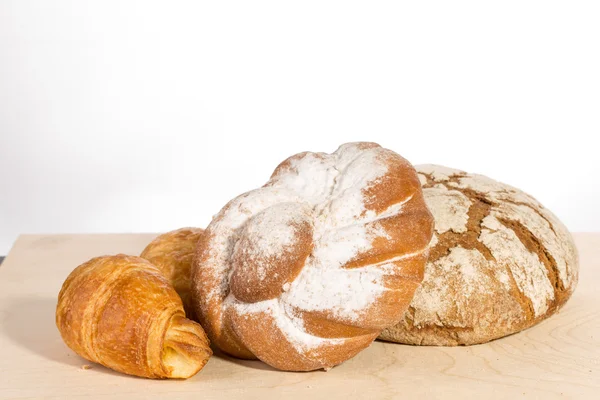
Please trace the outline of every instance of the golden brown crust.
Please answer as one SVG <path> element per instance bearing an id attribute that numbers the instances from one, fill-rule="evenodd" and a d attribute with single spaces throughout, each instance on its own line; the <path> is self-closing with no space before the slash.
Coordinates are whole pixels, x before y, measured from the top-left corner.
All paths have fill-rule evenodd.
<path id="1" fill-rule="evenodd" d="M 115 256 L 106 256 L 94 258 L 76 268 L 65 281 L 59 294 L 56 312 L 56 323 L 63 339 L 69 347 L 82 357 L 123 373 L 150 378 L 187 378 L 198 372 L 206 363 L 212 353 L 206 336 L 200 325 L 186 318 L 180 298 L 158 268 L 141 258 L 119 254 Z"/>
<path id="2" fill-rule="evenodd" d="M 160 235 L 147 245 L 140 255 L 140 257 L 146 259 L 152 264 L 159 268 L 172 285 L 179 295 L 182 300 L 187 317 L 196 320 L 191 303 L 190 278 L 191 267 L 196 248 L 197 243 L 204 231 L 203 229 L 187 227 L 171 231 Z"/>
<path id="3" fill-rule="evenodd" d="M 322 368 L 329 368 L 339 364 L 351 358 L 370 345 L 377 336 L 379 331 L 356 336 L 344 337 L 344 346 L 327 344 L 299 353 L 297 349 L 297 344 L 291 342 L 289 337 L 283 333 L 272 316 L 264 313 L 247 315 L 233 314 L 232 327 L 243 342 L 248 343 L 252 352 L 259 354 L 262 361 L 280 370 L 293 371 L 309 371 Z"/>
<path id="4" fill-rule="evenodd" d="M 423 249 L 427 249 L 433 230 L 432 218 L 427 209 L 423 199 L 421 195 L 413 197 L 402 206 L 402 213 L 387 217 L 378 219 L 365 225 L 370 229 L 381 230 L 387 233 L 374 239 L 372 248 L 360 254 L 353 260 L 345 264 L 343 268 L 354 268 L 386 261 L 398 257 L 407 256 Z"/>

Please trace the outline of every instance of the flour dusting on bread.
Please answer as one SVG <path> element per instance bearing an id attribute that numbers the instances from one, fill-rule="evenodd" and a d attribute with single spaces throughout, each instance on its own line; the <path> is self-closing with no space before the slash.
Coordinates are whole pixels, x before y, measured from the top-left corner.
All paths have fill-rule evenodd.
<path id="1" fill-rule="evenodd" d="M 342 146 L 334 153 L 300 153 L 282 162 L 264 186 L 235 198 L 218 213 L 207 229 L 207 241 L 199 247 L 194 280 L 201 300 L 199 310 L 207 321 L 209 336 L 229 352 L 248 354 L 238 337 L 251 338 L 250 346 L 259 358 L 287 369 L 324 367 L 334 365 L 331 349 L 339 348 L 337 358 L 368 345 L 377 334 L 366 321 L 377 320 L 377 326 L 394 317 L 376 306 L 383 297 L 396 299 L 400 308 L 407 305 L 406 295 L 410 295 L 421 275 L 418 267 L 431 236 L 431 216 L 426 208 L 415 171 L 409 163 L 396 154 L 373 143 L 351 143 Z M 297 360 L 273 360 L 271 352 L 260 353 L 261 332 L 257 338 L 246 334 L 257 328 L 250 321 L 261 315 L 268 319 L 298 353 Z M 409 223 L 417 238 L 405 238 L 411 245 L 402 245 L 405 232 L 396 228 L 399 223 Z M 404 292 L 388 287 L 391 276 L 396 285 L 404 279 L 412 281 Z M 225 326 L 231 323 L 221 317 L 233 311 L 235 323 L 229 331 Z M 398 260 L 415 258 L 409 270 L 404 270 Z M 306 325 L 306 315 L 324 323 Z M 406 206 L 410 208 L 409 217 L 400 218 Z M 263 287 L 260 282 L 277 282 Z"/>
<path id="2" fill-rule="evenodd" d="M 480 343 L 525 329 L 552 314 L 565 303 L 573 291 L 578 277 L 578 257 L 573 241 L 567 229 L 554 215 L 531 196 L 515 188 L 483 176 L 434 165 L 417 166 L 425 199 L 435 219 L 435 233 L 430 244 L 430 258 L 425 269 L 425 276 L 403 320 L 397 325 L 384 331 L 380 338 L 412 344 L 450 345 Z"/>

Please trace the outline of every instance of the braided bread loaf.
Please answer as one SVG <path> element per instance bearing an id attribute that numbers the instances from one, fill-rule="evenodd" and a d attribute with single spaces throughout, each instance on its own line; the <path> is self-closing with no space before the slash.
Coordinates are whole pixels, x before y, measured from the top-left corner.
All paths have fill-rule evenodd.
<path id="1" fill-rule="evenodd" d="M 424 202 L 418 177 L 410 163 L 395 153 L 372 143 L 348 143 L 332 154 L 304 152 L 291 157 L 279 165 L 266 185 L 233 199 L 215 216 L 198 243 L 196 260 L 192 270 L 192 290 L 197 314 L 212 342 L 225 352 L 241 358 L 258 358 L 276 368 L 301 371 L 332 367 L 350 358 L 370 344 L 382 330 L 400 320 L 422 278 L 434 222 Z"/>

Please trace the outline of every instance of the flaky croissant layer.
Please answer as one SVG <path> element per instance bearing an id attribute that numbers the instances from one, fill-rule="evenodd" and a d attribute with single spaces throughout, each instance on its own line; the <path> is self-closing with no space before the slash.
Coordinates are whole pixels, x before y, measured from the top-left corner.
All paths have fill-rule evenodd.
<path id="1" fill-rule="evenodd" d="M 65 343 L 78 354 L 84 358 L 123 373 L 150 378 L 189 378 L 201 370 L 212 354 L 207 337 L 200 325 L 186 318 L 181 299 L 162 272 L 149 262 L 141 258 L 119 254 L 94 258 L 76 268 L 65 281 L 59 294 L 56 312 L 56 324 Z"/>

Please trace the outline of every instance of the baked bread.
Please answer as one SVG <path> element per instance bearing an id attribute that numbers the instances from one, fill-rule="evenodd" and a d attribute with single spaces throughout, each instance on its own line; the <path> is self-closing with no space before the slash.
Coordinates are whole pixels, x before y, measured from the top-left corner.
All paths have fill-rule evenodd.
<path id="1" fill-rule="evenodd" d="M 159 270 L 143 258 L 121 255 L 94 258 L 76 268 L 65 281 L 59 294 L 56 312 L 56 324 L 65 343 L 83 358 L 127 374 L 150 378 L 187 378 L 197 373 L 206 363 L 212 353 L 206 335 L 200 325 L 186 318 L 180 298 Z"/>
<path id="2" fill-rule="evenodd" d="M 193 309 L 191 305 L 190 278 L 190 273 L 192 261 L 195 253 L 196 245 L 204 229 L 196 228 L 182 228 L 177 230 L 171 231 L 158 236 L 150 243 L 146 247 L 139 256 L 159 268 L 174 288 L 181 298 L 187 317 L 191 319 L 195 320 Z"/>
<path id="3" fill-rule="evenodd" d="M 197 314 L 211 341 L 226 353 L 243 358 L 258 358 L 277 369 L 301 371 L 329 368 L 348 359 L 369 345 L 383 329 L 399 321 L 421 280 L 434 222 L 423 200 L 420 182 L 411 164 L 397 154 L 374 143 L 348 143 L 332 154 L 306 152 L 292 156 L 279 165 L 266 185 L 233 199 L 215 216 L 198 243 L 196 259 L 192 271 L 192 291 Z"/>
<path id="4" fill-rule="evenodd" d="M 531 196 L 517 189 L 482 176 L 434 165 L 416 166 L 423 185 L 425 199 L 435 219 L 435 233 L 431 243 L 430 256 L 425 269 L 425 277 L 402 321 L 397 325 L 382 332 L 380 339 L 408 344 L 453 346 L 482 343 L 521 331 L 554 314 L 571 296 L 578 280 L 578 255 L 572 238 L 565 226 L 549 211 Z"/>

